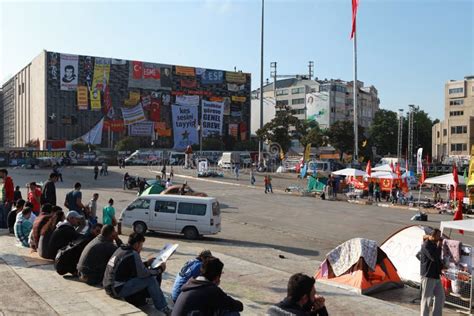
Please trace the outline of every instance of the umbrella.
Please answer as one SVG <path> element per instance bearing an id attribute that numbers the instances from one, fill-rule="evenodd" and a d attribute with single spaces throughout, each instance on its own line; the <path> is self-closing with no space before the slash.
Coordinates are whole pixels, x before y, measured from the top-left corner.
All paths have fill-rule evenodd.
<path id="1" fill-rule="evenodd" d="M 334 175 L 359 177 L 360 176 L 366 176 L 366 172 L 364 171 L 352 168 L 346 168 L 331 173 Z"/>
<path id="2" fill-rule="evenodd" d="M 159 194 L 164 190 L 164 189 L 165 188 L 158 184 L 153 184 L 155 185 L 152 185 L 145 190 L 143 191 L 141 195 Z"/>

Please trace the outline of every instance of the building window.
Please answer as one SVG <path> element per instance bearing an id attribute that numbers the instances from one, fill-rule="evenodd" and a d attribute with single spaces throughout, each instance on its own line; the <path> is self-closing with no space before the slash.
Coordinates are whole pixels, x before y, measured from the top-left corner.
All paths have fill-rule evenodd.
<path id="1" fill-rule="evenodd" d="M 297 115 L 304 114 L 305 114 L 305 110 L 303 109 L 297 109 L 293 110 L 295 112 L 293 113 Z"/>
<path id="2" fill-rule="evenodd" d="M 437 131 L 437 138 L 440 138 L 440 133 L 441 132 Z"/>
<path id="3" fill-rule="evenodd" d="M 288 95 L 288 89 L 280 89 L 276 91 L 276 94 L 277 96 L 282 95 Z"/>
<path id="4" fill-rule="evenodd" d="M 330 85 L 322 85 L 319 87 L 320 91 L 321 92 L 326 91 L 330 91 Z"/>
<path id="5" fill-rule="evenodd" d="M 303 104 L 305 103 L 305 99 L 303 98 L 299 98 L 297 99 L 292 99 L 292 105 Z"/>
<path id="6" fill-rule="evenodd" d="M 455 151 L 458 152 L 463 151 L 467 151 L 467 144 L 463 143 L 453 143 L 455 144 L 451 144 L 451 151 Z"/>
<path id="7" fill-rule="evenodd" d="M 443 136 L 447 136 L 447 129 L 443 129 Z"/>
<path id="8" fill-rule="evenodd" d="M 451 106 L 454 105 L 463 105 L 464 101 L 463 99 L 459 99 L 455 100 L 450 100 L 450 104 Z"/>
<path id="9" fill-rule="evenodd" d="M 279 106 L 287 106 L 289 104 L 288 100 L 277 100 L 276 105 Z"/>
<path id="10" fill-rule="evenodd" d="M 450 111 L 450 116 L 463 116 L 464 114 L 464 112 L 462 111 Z"/>
<path id="11" fill-rule="evenodd" d="M 336 85 L 334 86 L 333 86 L 331 90 L 337 92 L 339 92 L 346 93 L 347 91 L 346 87 L 337 85 Z"/>
<path id="12" fill-rule="evenodd" d="M 25 84 L 23 83 L 21 84 L 22 88 L 22 93 L 25 93 Z"/>
<path id="13" fill-rule="evenodd" d="M 463 93 L 464 91 L 464 89 L 462 88 L 451 88 L 453 89 L 449 89 L 449 94 L 456 94 Z"/>
<path id="14" fill-rule="evenodd" d="M 18 95 L 21 95 L 21 85 L 19 85 L 18 88 Z"/>
<path id="15" fill-rule="evenodd" d="M 305 93 L 305 88 L 303 87 L 299 87 L 301 88 L 293 88 L 291 91 L 292 94 L 298 94 Z"/>
<path id="16" fill-rule="evenodd" d="M 467 126 L 452 126 L 451 129 L 451 134 L 463 134 L 467 133 Z"/>
<path id="17" fill-rule="evenodd" d="M 331 107 L 331 113 L 335 113 L 336 111 L 335 112 L 335 107 Z"/>

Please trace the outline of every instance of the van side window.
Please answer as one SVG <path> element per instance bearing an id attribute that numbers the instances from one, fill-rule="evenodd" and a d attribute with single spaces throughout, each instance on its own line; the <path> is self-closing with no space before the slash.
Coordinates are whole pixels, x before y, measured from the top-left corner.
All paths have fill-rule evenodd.
<path id="1" fill-rule="evenodd" d="M 146 199 L 139 199 L 135 201 L 130 205 L 129 205 L 127 209 L 129 210 L 138 209 L 148 209 L 150 205 L 150 200 Z"/>
<path id="2" fill-rule="evenodd" d="M 176 211 L 176 202 L 166 201 L 155 201 L 155 212 L 166 213 L 175 213 Z"/>
<path id="3" fill-rule="evenodd" d="M 205 204 L 201 204 L 189 203 L 180 202 L 179 205 L 178 210 L 178 214 L 190 215 L 203 216 L 206 214 L 206 210 L 207 206 Z"/>

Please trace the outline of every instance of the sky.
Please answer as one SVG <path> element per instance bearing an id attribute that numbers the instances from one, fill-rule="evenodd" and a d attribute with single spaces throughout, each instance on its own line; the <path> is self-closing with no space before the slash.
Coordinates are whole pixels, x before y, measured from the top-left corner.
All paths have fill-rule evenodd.
<path id="1" fill-rule="evenodd" d="M 258 88 L 260 83 L 260 50 L 261 0 L 234 0 L 102 1 L 42 1 L 0 0 L 0 85 L 22 68 L 44 49 L 51 51 L 231 70 L 235 68 L 252 74 L 252 88 Z M 443 119 L 444 97 L 444 85 L 446 81 L 474 74 L 474 0 L 360 0 L 357 22 L 358 79 L 377 88 L 382 108 L 393 110 L 408 108 L 408 104 L 417 104 L 433 118 Z M 315 62 L 315 76 L 321 79 L 328 78 L 353 80 L 353 45 L 350 39 L 351 21 L 351 0 L 265 0 L 264 79 L 270 78 L 270 62 L 278 62 L 278 74 L 307 74 L 310 59 Z"/>

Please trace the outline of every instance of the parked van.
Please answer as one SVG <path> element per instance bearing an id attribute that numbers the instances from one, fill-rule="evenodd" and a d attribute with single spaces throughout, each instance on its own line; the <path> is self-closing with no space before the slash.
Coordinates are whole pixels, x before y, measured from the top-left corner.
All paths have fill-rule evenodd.
<path id="1" fill-rule="evenodd" d="M 224 152 L 222 155 L 222 156 L 218 162 L 218 166 L 222 168 L 233 168 L 235 164 L 239 163 L 240 165 L 240 153 L 238 152 Z"/>
<path id="2" fill-rule="evenodd" d="M 144 234 L 147 230 L 160 232 L 184 234 L 185 238 L 190 239 L 197 239 L 199 236 L 216 234 L 221 231 L 221 222 L 220 207 L 217 198 L 174 195 L 145 195 L 137 198 L 124 209 L 119 217 L 123 227 L 129 227 L 133 228 L 134 232 Z"/>

